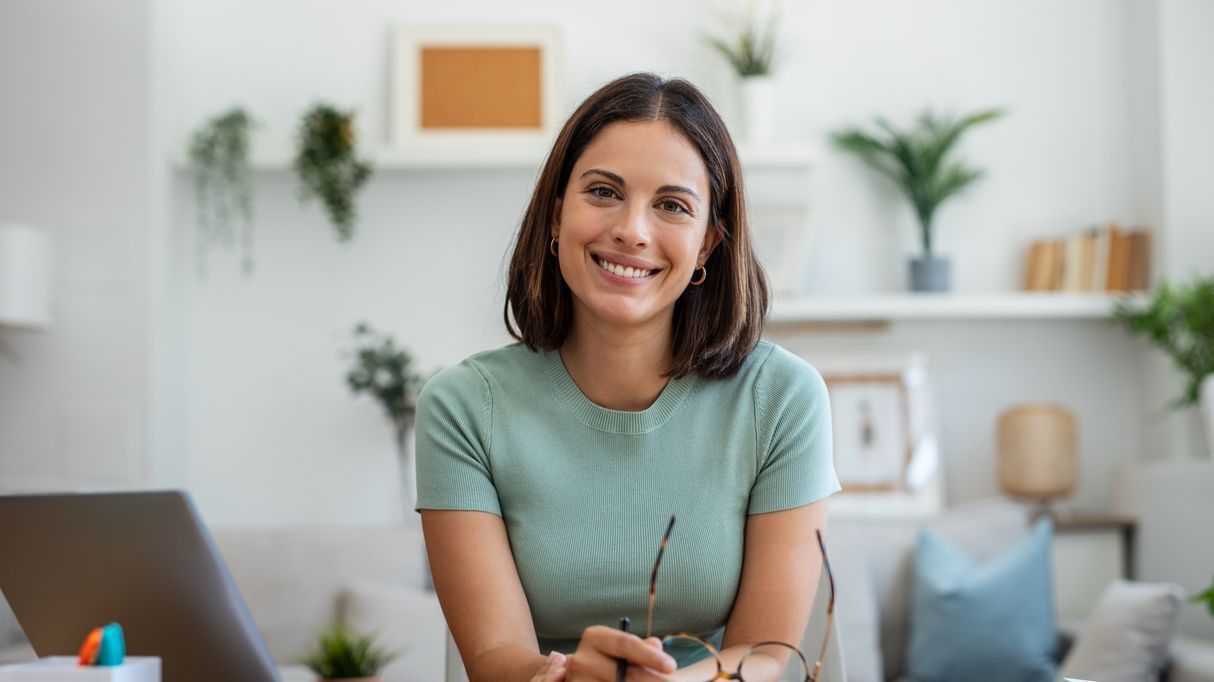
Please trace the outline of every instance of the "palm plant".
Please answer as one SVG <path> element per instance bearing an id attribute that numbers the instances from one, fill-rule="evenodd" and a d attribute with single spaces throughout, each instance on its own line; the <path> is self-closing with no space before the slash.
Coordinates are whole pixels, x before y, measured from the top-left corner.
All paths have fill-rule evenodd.
<path id="1" fill-rule="evenodd" d="M 1172 359 L 1176 367 L 1184 373 L 1186 380 L 1185 392 L 1170 405 L 1175 409 L 1199 404 L 1201 383 L 1207 375 L 1214 374 L 1214 276 L 1196 278 L 1188 284 L 1162 283 L 1146 306 L 1140 306 L 1132 299 L 1119 301 L 1114 310 L 1114 319 L 1125 327 L 1131 334 L 1145 337 Z"/>
<path id="2" fill-rule="evenodd" d="M 320 635 L 311 652 L 305 657 L 303 664 L 325 680 L 372 677 L 376 675 L 389 663 L 398 657 L 397 653 L 389 651 L 377 645 L 374 636 L 358 634 L 340 625 L 335 625 Z"/>
<path id="3" fill-rule="evenodd" d="M 765 76 L 771 73 L 775 61 L 779 12 L 774 10 L 766 21 L 761 20 L 756 3 L 751 0 L 744 16 L 726 17 L 726 25 L 736 27 L 729 37 L 710 36 L 706 39 L 712 47 L 730 62 L 738 76 L 745 78 L 755 76 Z"/>
<path id="4" fill-rule="evenodd" d="M 876 130 L 870 132 L 854 126 L 831 133 L 832 141 L 839 149 L 857 154 L 870 166 L 893 181 L 911 202 L 919 223 L 924 254 L 931 257 L 933 218 L 940 205 L 947 199 L 957 194 L 983 176 L 984 172 L 960 160 L 950 158 L 950 153 L 964 132 L 973 126 L 994 120 L 1003 114 L 1002 109 L 989 109 L 962 117 L 938 116 L 929 110 L 921 114 L 915 127 L 906 131 L 895 129 L 885 118 L 875 118 Z"/>

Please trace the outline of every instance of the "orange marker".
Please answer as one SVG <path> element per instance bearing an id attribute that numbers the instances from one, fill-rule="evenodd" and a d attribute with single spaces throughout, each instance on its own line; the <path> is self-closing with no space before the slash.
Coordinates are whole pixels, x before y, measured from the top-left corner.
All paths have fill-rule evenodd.
<path id="1" fill-rule="evenodd" d="M 79 651 L 79 665 L 84 666 L 95 665 L 99 652 L 103 632 L 102 628 L 94 628 L 86 637 Z"/>

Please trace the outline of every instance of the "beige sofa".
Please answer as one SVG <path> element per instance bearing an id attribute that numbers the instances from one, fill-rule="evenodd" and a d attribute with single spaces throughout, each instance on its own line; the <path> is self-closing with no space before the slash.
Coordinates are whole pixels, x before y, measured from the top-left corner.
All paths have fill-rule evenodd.
<path id="1" fill-rule="evenodd" d="M 836 573 L 840 576 L 837 613 L 849 682 L 881 682 L 896 680 L 906 673 L 905 653 L 910 634 L 910 603 L 914 550 L 918 534 L 925 526 L 935 529 L 977 559 L 990 558 L 1015 542 L 1025 531 L 1030 518 L 1025 507 L 1003 499 L 991 499 L 952 507 L 942 514 L 866 517 L 842 511 L 832 513 L 828 543 Z M 1162 682 L 1214 682 L 1214 641 L 1181 635 L 1172 640 L 1170 668 Z M 1061 623 L 1063 640 L 1076 637 L 1085 623 Z"/>

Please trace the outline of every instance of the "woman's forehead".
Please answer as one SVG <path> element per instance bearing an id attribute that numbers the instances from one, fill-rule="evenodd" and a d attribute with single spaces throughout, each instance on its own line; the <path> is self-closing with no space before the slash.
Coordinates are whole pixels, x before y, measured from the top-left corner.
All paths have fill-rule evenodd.
<path id="1" fill-rule="evenodd" d="M 586 148 L 574 166 L 573 179 L 577 178 L 590 169 L 606 170 L 623 178 L 628 185 L 650 190 L 667 185 L 685 186 L 695 190 L 702 198 L 708 196 L 708 176 L 705 164 L 697 149 L 680 130 L 665 120 L 650 121 L 617 121 L 606 126 Z"/>

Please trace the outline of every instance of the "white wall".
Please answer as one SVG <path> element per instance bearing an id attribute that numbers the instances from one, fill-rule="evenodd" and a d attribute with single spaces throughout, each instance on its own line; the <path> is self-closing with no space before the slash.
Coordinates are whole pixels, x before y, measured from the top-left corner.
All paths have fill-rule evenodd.
<path id="1" fill-rule="evenodd" d="M 65 321 L 49 336 L 17 341 L 55 355 L 31 374 L 42 402 L 5 386 L 15 371 L 0 369 L 5 477 L 54 450 L 50 425 L 71 377 L 85 393 L 105 387 L 107 404 L 138 412 L 134 450 L 142 480 L 189 486 L 209 520 L 224 524 L 379 521 L 399 517 L 392 443 L 374 403 L 347 395 L 339 351 L 357 319 L 391 331 L 430 367 L 503 343 L 500 279 L 503 257 L 534 179 L 524 171 L 392 172 L 378 174 L 361 198 L 355 242 L 340 246 L 316 206 L 298 206 L 291 173 L 257 173 L 257 273 L 244 279 L 233 255 L 213 254 L 207 281 L 195 276 L 191 239 L 193 208 L 188 176 L 165 167 L 200 121 L 240 101 L 263 122 L 257 143 L 268 152 L 288 150 L 298 115 L 318 97 L 358 109 L 365 143 L 378 146 L 388 138 L 389 30 L 409 21 L 555 21 L 565 30 L 565 108 L 614 75 L 641 68 L 691 78 L 732 115 L 731 79 L 699 37 L 716 24 L 701 2 L 619 2 L 609 9 L 549 1 L 412 3 L 164 0 L 60 17 L 34 3 L 4 4 L 4 49 L 27 65 L 54 36 L 50 71 L 0 62 L 0 91 L 28 98 L 48 86 L 70 86 L 0 118 L 22 155 L 0 158 L 0 207 L 32 222 L 73 224 L 56 216 L 79 206 L 80 223 L 108 229 L 81 235 L 61 297 L 109 297 L 82 329 Z M 881 113 L 903 123 L 929 103 L 959 112 L 992 105 L 1008 106 L 1008 118 L 973 132 L 962 149 L 989 177 L 939 213 L 937 244 L 954 262 L 957 290 L 1015 289 L 1021 250 L 1032 237 L 1066 233 L 1100 220 L 1157 223 L 1164 210 L 1160 177 L 1198 177 L 1202 167 L 1163 153 L 1165 123 L 1182 132 L 1199 125 L 1177 114 L 1204 100 L 1158 75 L 1209 53 L 1193 43 L 1206 18 L 1194 3 L 1089 0 L 1008 2 L 785 2 L 780 126 L 788 139 L 821 143 L 827 130 Z M 952 500 L 993 493 L 993 416 L 1010 402 L 1054 398 L 1072 404 L 1082 421 L 1084 475 L 1077 500 L 1086 507 L 1107 505 L 1111 466 L 1141 454 L 1146 406 L 1139 393 L 1144 348 L 1098 323 L 903 324 L 884 334 L 788 340 L 811 355 L 833 349 L 926 350 L 936 366 Z M 906 257 L 916 250 L 913 220 L 897 196 L 854 161 L 826 149 L 815 172 L 813 242 L 804 278 L 807 292 L 859 292 L 903 289 Z M 91 184 L 79 204 L 65 203 L 64 181 L 47 175 L 31 193 L 12 181 L 49 159 Z M 104 91 L 83 119 L 74 94 L 91 87 Z M 49 156 L 33 146 L 41 137 L 11 130 L 43 130 L 55 142 Z M 1179 57 L 1163 46 L 1195 22 Z M 105 155 L 77 164 L 79 151 L 98 145 Z M 116 18 L 127 22 L 121 30 L 88 31 Z M 121 48 L 132 41 L 142 45 L 136 59 Z M 1195 198 L 1178 203 L 1209 216 Z M 100 461 L 126 462 L 123 448 Z M 105 421 L 86 435 L 107 434 Z M 1178 223 L 1178 235 L 1200 229 Z"/>
<path id="2" fill-rule="evenodd" d="M 148 1 L 122 0 L 118 2 L 7 0 L 0 7 L 0 177 L 0 220 L 25 222 L 48 230 L 54 238 L 53 325 L 47 332 L 0 332 L 25 357 L 18 367 L 0 359 L 0 490 L 145 485 L 150 477 L 146 431 L 148 424 L 148 308 L 147 243 L 149 231 L 149 87 Z"/>

